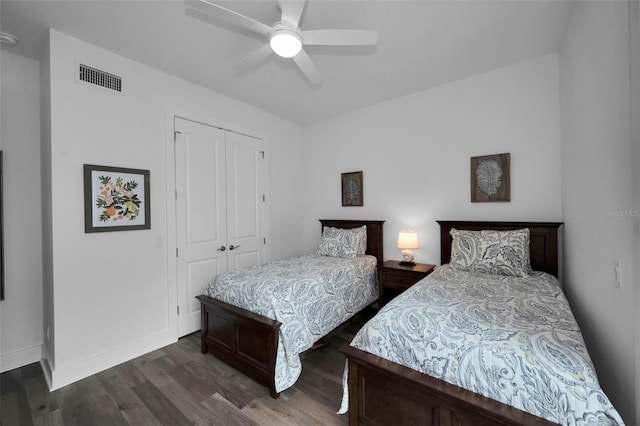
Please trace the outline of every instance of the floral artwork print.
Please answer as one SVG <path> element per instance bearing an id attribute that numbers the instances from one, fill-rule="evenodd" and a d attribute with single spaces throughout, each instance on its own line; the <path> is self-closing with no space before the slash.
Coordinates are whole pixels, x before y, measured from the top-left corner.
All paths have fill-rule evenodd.
<path id="1" fill-rule="evenodd" d="M 85 217 L 85 233 L 113 231 L 120 231 L 150 229 L 150 171 L 146 170 L 104 166 L 85 164 L 84 169 Z"/>
<path id="2" fill-rule="evenodd" d="M 99 176 L 98 178 L 101 184 L 99 188 L 99 194 L 96 200 L 96 206 L 102 210 L 99 217 L 100 222 L 116 221 L 126 219 L 131 221 L 135 220 L 140 212 L 140 207 L 141 201 L 138 196 L 134 191 L 138 186 L 138 182 L 134 180 L 125 183 L 122 177 L 118 177 L 114 183 L 110 176 Z"/>

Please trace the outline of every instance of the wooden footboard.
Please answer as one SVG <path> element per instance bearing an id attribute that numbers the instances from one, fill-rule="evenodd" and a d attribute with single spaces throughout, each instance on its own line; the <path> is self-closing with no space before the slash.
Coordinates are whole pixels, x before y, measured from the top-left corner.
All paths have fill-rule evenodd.
<path id="1" fill-rule="evenodd" d="M 201 303 L 202 320 L 201 341 L 201 350 L 203 354 L 210 353 L 237 369 L 261 384 L 267 386 L 273 399 L 280 395 L 275 389 L 275 371 L 278 336 L 281 323 L 277 321 L 214 299 L 204 295 L 196 297 Z"/>
<path id="2" fill-rule="evenodd" d="M 352 347 L 348 346 L 342 350 L 348 360 L 349 378 L 349 425 L 398 425 L 396 424 L 475 426 L 488 425 L 553 425 L 554 423 L 448 383 Z"/>

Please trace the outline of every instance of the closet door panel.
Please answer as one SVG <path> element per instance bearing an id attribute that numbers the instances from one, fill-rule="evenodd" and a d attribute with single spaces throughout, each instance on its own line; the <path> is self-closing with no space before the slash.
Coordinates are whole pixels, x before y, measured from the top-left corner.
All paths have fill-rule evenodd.
<path id="1" fill-rule="evenodd" d="M 264 242 L 262 225 L 264 204 L 263 177 L 263 144 L 261 140 L 227 130 L 227 232 L 229 248 L 229 269 L 236 269 L 256 265 L 264 262 Z"/>
<path id="2" fill-rule="evenodd" d="M 227 217 L 226 194 L 226 152 L 225 132 L 221 129 L 190 121 L 176 118 L 175 125 L 176 135 L 175 150 L 176 172 L 176 186 L 177 260 L 176 269 L 178 284 L 178 335 L 182 336 L 200 330 L 200 305 L 195 297 L 204 293 L 207 284 L 214 276 L 227 271 L 228 259 L 226 247 L 227 238 L 226 231 Z"/>

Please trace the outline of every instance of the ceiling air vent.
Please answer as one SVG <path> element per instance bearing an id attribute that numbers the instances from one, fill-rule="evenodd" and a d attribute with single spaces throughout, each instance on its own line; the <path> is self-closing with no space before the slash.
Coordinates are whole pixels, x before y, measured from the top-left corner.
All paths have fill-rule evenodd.
<path id="1" fill-rule="evenodd" d="M 79 64 L 79 80 L 90 84 L 98 86 L 120 93 L 122 93 L 122 77 L 94 68 L 88 66 L 83 64 Z"/>

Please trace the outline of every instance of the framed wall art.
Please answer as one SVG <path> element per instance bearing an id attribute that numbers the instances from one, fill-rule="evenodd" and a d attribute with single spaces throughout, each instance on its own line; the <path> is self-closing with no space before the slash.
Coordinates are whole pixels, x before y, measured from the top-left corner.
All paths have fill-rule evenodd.
<path id="1" fill-rule="evenodd" d="M 342 206 L 363 206 L 363 171 L 358 171 L 357 172 L 341 173 L 342 196 Z"/>
<path id="2" fill-rule="evenodd" d="M 84 171 L 85 233 L 150 229 L 150 170 L 144 170 L 84 164 Z"/>
<path id="3" fill-rule="evenodd" d="M 506 202 L 510 201 L 510 153 L 499 154 L 473 157 L 471 157 L 471 202 Z"/>

